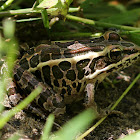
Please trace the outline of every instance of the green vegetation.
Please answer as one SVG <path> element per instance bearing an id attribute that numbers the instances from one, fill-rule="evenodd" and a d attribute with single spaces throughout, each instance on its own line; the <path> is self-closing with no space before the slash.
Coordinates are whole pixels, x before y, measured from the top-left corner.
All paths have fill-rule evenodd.
<path id="1" fill-rule="evenodd" d="M 17 57 L 17 52 L 20 40 L 20 38 L 18 35 L 18 31 L 15 24 L 27 23 L 25 24 L 36 24 L 39 22 L 43 23 L 45 31 L 48 40 L 53 38 L 55 40 L 65 40 L 69 39 L 69 40 L 77 38 L 89 38 L 97 35 L 94 33 L 95 29 L 98 34 L 100 34 L 106 29 L 115 28 L 119 34 L 127 36 L 129 39 L 139 45 L 140 45 L 140 26 L 139 22 L 140 14 L 140 10 L 139 6 L 135 5 L 131 4 L 121 4 L 123 3 L 116 4 L 110 3 L 103 0 L 84 0 L 86 1 L 79 0 L 78 2 L 70 0 L 39 0 L 31 2 L 27 0 L 22 0 L 16 1 L 12 0 L 8 0 L 5 2 L 1 1 L 0 14 L 1 21 L 0 50 L 0 63 L 1 67 L 0 88 L 0 129 L 2 129 L 7 122 L 19 111 L 25 108 L 41 91 L 40 86 L 36 89 L 24 100 L 15 107 L 8 112 L 4 113 L 4 108 L 3 104 L 8 82 L 8 79 L 12 77 L 12 71 L 14 63 Z M 105 120 L 108 116 L 108 115 L 100 120 L 93 126 L 88 130 L 84 132 L 90 125 L 92 121 L 96 118 L 96 113 L 89 109 L 80 114 L 67 123 L 58 131 L 53 134 L 51 132 L 54 121 L 54 117 L 51 113 L 47 119 L 44 129 L 43 133 L 40 139 L 43 140 L 48 139 L 53 140 L 53 139 L 57 140 L 74 139 L 80 140 L 86 136 Z M 120 102 L 137 81 L 140 77 L 140 73 L 132 83 L 115 103 L 110 110 L 114 110 Z M 139 131 L 134 134 L 123 139 L 124 140 L 140 139 L 140 133 Z M 8 139 L 11 140 L 18 140 L 19 138 L 18 134 Z M 26 32 L 28 34 L 35 34 L 31 29 L 30 33 Z M 15 30 L 17 34 L 15 38 Z M 5 63 L 6 67 L 2 67 Z M 8 19 L 9 16 L 12 19 Z"/>

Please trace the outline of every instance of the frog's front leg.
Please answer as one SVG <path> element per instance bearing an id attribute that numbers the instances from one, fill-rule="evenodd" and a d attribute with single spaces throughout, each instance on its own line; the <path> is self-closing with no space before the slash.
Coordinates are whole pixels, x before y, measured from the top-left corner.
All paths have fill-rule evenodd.
<path id="1" fill-rule="evenodd" d="M 97 87 L 98 81 L 95 82 L 97 83 L 88 83 L 85 89 L 86 93 L 86 100 L 84 101 L 86 101 L 84 105 L 89 108 L 89 107 L 92 108 L 93 108 L 93 109 L 97 114 L 99 118 L 103 117 L 109 114 L 117 114 L 122 115 L 122 113 L 118 111 L 111 111 L 110 108 L 112 106 L 110 106 L 105 109 L 104 109 L 97 107 L 96 102 L 94 100 L 94 94 L 95 90 Z"/>
<path id="2" fill-rule="evenodd" d="M 42 89 L 40 95 L 33 101 L 44 110 L 46 110 L 46 112 L 49 112 L 54 113 L 55 116 L 59 116 L 60 114 L 64 114 L 65 112 L 65 105 L 63 101 L 63 98 L 58 94 L 54 92 L 50 86 L 45 83 L 38 81 L 38 80 L 33 74 L 26 70 L 24 70 L 18 65 L 16 65 L 14 69 L 14 78 L 19 86 L 24 92 L 25 96 L 26 96 L 32 92 L 36 87 L 40 86 Z"/>
<path id="3" fill-rule="evenodd" d="M 98 114 L 97 107 L 97 106 L 94 100 L 95 87 L 95 83 L 88 83 L 85 89 L 86 94 L 85 101 L 84 105 L 89 108 L 89 107 L 94 109 L 97 114 Z"/>

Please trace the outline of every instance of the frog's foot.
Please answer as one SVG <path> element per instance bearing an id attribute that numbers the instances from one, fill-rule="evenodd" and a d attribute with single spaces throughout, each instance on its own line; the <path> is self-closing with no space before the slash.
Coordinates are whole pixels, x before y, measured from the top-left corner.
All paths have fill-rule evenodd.
<path id="1" fill-rule="evenodd" d="M 99 110 L 100 116 L 100 118 L 111 115 L 121 116 L 125 116 L 124 115 L 121 111 L 113 110 L 111 110 L 111 108 L 112 104 L 110 105 L 106 108 L 105 109 L 101 109 Z"/>
<path id="2" fill-rule="evenodd" d="M 37 116 L 42 117 L 40 118 L 45 120 L 46 119 L 46 115 L 43 110 L 42 110 L 38 107 L 34 106 L 31 104 L 30 104 L 24 109 L 28 112 L 30 112 Z"/>
<path id="3" fill-rule="evenodd" d="M 25 108 L 27 111 L 28 112 L 30 112 L 36 115 L 37 116 L 42 117 L 40 118 L 46 120 L 47 117 L 50 113 L 50 112 L 45 110 L 42 108 L 39 107 L 41 106 L 35 105 L 32 103 L 30 104 Z M 55 117 L 59 117 L 61 115 L 65 113 L 65 107 L 63 108 L 57 108 L 53 109 L 54 111 L 51 110 L 51 114 L 52 112 L 53 113 Z"/>

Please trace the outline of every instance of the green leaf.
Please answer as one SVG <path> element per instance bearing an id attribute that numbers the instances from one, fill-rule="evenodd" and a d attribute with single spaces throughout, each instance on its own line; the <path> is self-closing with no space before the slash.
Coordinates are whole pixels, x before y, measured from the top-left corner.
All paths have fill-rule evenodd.
<path id="1" fill-rule="evenodd" d="M 140 46 L 140 33 L 137 33 L 129 32 L 128 36 L 131 40 L 131 41 Z"/>
<path id="2" fill-rule="evenodd" d="M 10 19 L 9 21 L 9 19 L 5 19 L 3 22 L 3 29 L 5 38 L 12 38 L 14 36 L 15 30 L 15 22 L 14 21 Z"/>
<path id="3" fill-rule="evenodd" d="M 95 120 L 96 116 L 95 111 L 94 113 L 92 109 L 88 109 L 77 116 L 75 117 L 62 127 L 63 128 L 59 130 L 59 131 L 55 133 L 55 137 L 51 139 L 56 140 L 71 140 L 75 138 L 77 134 L 78 135 L 80 132 L 84 131 L 93 120 L 94 118 Z"/>
<path id="4" fill-rule="evenodd" d="M 20 138 L 21 137 L 17 134 L 16 134 L 11 137 L 7 139 L 9 140 L 19 140 Z"/>
<path id="5" fill-rule="evenodd" d="M 115 14 L 120 13 L 120 10 L 117 8 L 109 5 L 105 2 L 104 2 L 101 0 L 86 0 L 82 5 L 81 3 L 81 8 L 82 8 L 84 13 L 84 17 L 92 19 L 96 20 L 94 19 L 102 19 L 107 17 L 112 16 Z"/>
<path id="6" fill-rule="evenodd" d="M 140 8 L 136 9 L 130 11 L 126 11 L 126 12 L 113 15 L 107 18 L 101 19 L 100 21 L 109 23 L 120 24 L 133 24 L 137 19 L 138 21 L 140 10 Z"/>
<path id="7" fill-rule="evenodd" d="M 83 8 L 89 7 L 89 5 L 93 6 L 94 5 L 98 5 L 96 4 L 102 3 L 103 0 L 86 0 L 81 4 L 82 8 Z"/>
<path id="8" fill-rule="evenodd" d="M 55 10 L 50 14 L 54 16 L 61 15 L 65 16 L 67 14 L 69 7 L 69 6 L 73 0 L 44 0 L 36 7 L 39 8 L 45 8 L 46 9 L 55 8 Z"/>
<path id="9" fill-rule="evenodd" d="M 49 21 L 47 12 L 44 8 L 41 12 L 43 23 L 45 28 L 49 29 Z"/>
<path id="10" fill-rule="evenodd" d="M 45 8 L 50 9 L 48 8 L 53 8 L 57 5 L 59 0 L 43 0 L 37 7 L 41 8 Z"/>
<path id="11" fill-rule="evenodd" d="M 44 127 L 43 134 L 40 139 L 40 140 L 44 140 L 48 139 L 53 125 L 54 121 L 54 115 L 52 114 L 50 114 L 47 119 L 46 123 Z"/>

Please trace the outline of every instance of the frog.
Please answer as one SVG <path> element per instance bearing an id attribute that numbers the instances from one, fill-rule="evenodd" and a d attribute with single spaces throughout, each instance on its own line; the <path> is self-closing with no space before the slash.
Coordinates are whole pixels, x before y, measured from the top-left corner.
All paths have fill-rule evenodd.
<path id="1" fill-rule="evenodd" d="M 36 47 L 31 49 L 26 53 L 18 60 L 16 61 L 13 72 L 14 81 L 16 84 L 23 92 L 19 94 L 16 93 L 16 95 L 19 99 L 27 97 L 33 90 L 39 86 L 43 89 L 36 99 L 32 103 L 35 104 L 45 112 L 52 113 L 56 116 L 60 116 L 66 112 L 66 106 L 73 104 L 84 99 L 83 105 L 87 108 L 91 107 L 97 110 L 97 106 L 94 100 L 95 90 L 96 85 L 100 83 L 108 76 L 112 73 L 126 68 L 130 66 L 140 58 L 140 47 L 133 43 L 123 40 L 117 32 L 111 31 L 106 31 L 102 36 L 94 38 L 87 40 L 82 40 L 66 42 L 65 43 L 57 42 L 49 45 L 47 44 L 41 44 Z"/>

